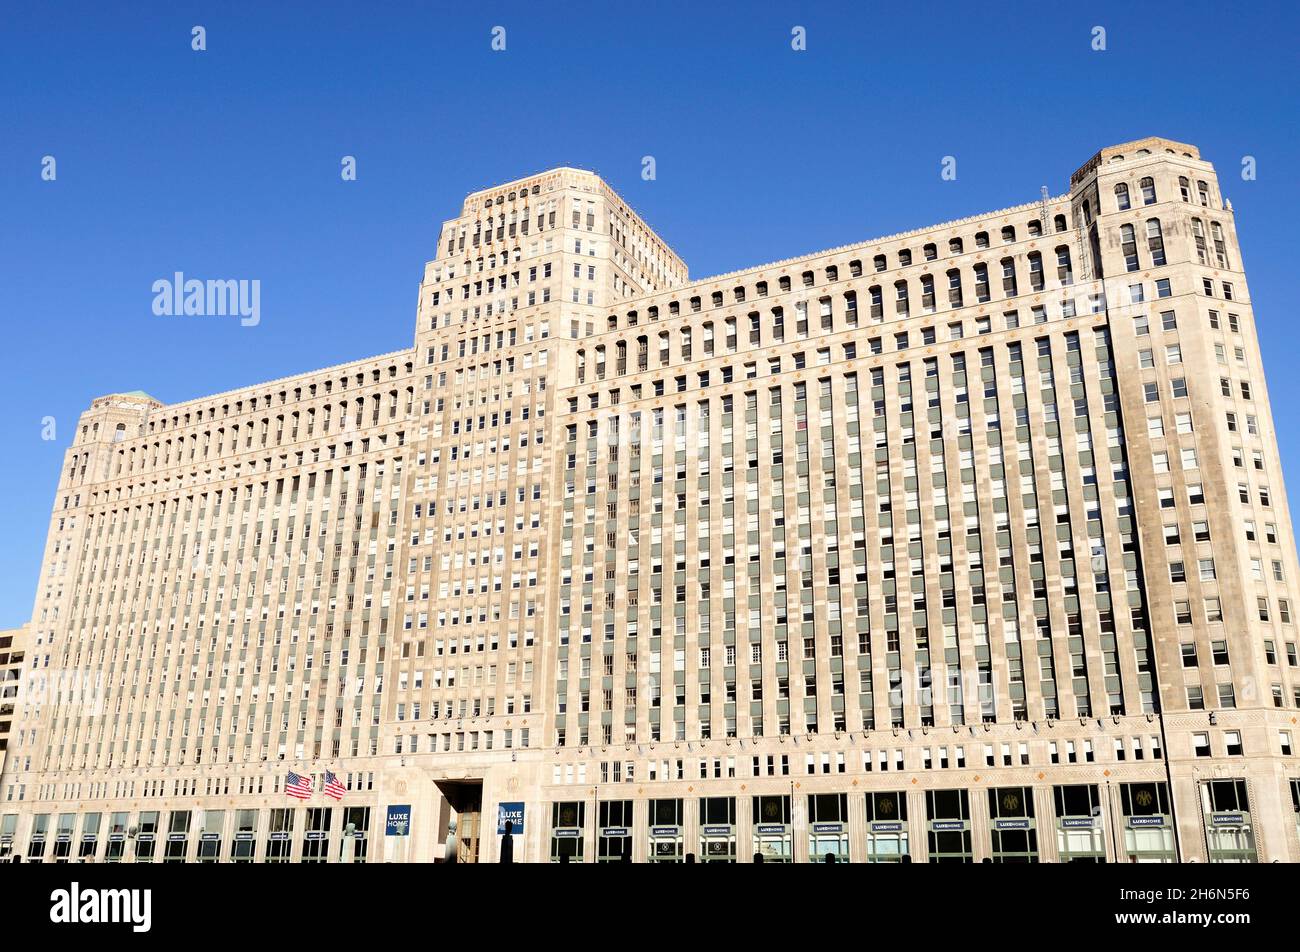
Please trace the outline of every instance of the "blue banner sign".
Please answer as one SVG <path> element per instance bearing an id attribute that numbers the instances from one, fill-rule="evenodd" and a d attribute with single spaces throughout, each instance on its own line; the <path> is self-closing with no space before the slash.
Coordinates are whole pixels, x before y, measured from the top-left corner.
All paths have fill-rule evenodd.
<path id="1" fill-rule="evenodd" d="M 411 809 L 409 804 L 388 805 L 385 830 L 385 836 L 409 836 Z"/>
<path id="2" fill-rule="evenodd" d="M 1161 827 L 1165 825 L 1165 816 L 1132 816 L 1128 818 L 1128 825 L 1131 827 Z"/>
<path id="3" fill-rule="evenodd" d="M 497 836 L 506 834 L 505 823 L 509 820 L 512 824 L 511 835 L 523 835 L 524 831 L 525 803 L 521 802 L 504 802 L 499 804 L 498 811 L 498 819 Z"/>

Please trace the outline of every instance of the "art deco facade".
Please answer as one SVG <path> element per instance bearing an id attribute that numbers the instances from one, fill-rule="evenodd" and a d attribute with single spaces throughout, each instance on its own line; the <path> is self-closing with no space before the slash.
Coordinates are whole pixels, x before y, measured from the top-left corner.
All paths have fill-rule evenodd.
<path id="1" fill-rule="evenodd" d="M 413 349 L 175 405 L 137 393 L 102 397 L 83 415 L 58 488 L 0 795 L 0 847 L 26 859 L 285 861 L 408 860 L 496 858 L 499 809 L 522 821 L 517 860 L 707 859 L 993 860 L 1300 860 L 1296 554 L 1252 311 L 1230 206 L 1194 146 L 1153 138 L 1101 150 L 1057 197 L 700 281 L 597 175 L 563 168 L 469 195 L 424 271 Z M 286 797 L 286 771 L 343 781 L 343 800 Z"/>

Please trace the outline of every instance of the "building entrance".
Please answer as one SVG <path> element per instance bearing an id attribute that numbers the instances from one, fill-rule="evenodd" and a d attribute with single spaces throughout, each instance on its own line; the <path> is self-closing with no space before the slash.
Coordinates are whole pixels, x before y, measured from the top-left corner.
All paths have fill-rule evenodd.
<path id="1" fill-rule="evenodd" d="M 455 815 L 455 836 L 447 841 L 448 853 L 444 861 L 460 863 L 479 863 L 482 828 L 482 780 L 475 780 L 437 781 L 437 787 Z M 488 832 L 494 833 L 496 826 L 491 825 Z"/>

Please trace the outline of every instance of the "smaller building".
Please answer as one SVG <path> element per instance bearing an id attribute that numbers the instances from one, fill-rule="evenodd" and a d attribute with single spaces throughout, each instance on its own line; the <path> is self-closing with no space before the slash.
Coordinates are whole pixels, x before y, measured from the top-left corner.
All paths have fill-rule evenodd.
<path id="1" fill-rule="evenodd" d="M 10 734 L 13 728 L 30 627 L 27 623 L 16 628 L 0 630 L 0 775 L 3 775 L 9 744 Z M 0 829 L 0 857 L 8 852 L 13 832 Z"/>

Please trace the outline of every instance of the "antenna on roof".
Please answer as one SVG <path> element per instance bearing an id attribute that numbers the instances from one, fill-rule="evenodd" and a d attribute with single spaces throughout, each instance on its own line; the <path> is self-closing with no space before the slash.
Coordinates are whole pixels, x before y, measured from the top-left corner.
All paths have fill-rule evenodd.
<path id="1" fill-rule="evenodd" d="M 1049 197 L 1049 191 L 1048 186 L 1044 185 L 1040 187 L 1040 220 L 1042 233 L 1047 234 L 1050 232 L 1048 207 Z"/>

